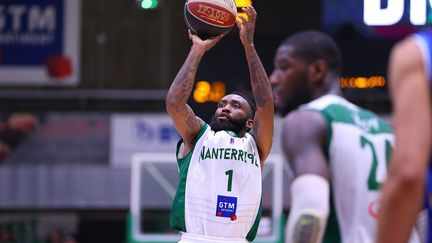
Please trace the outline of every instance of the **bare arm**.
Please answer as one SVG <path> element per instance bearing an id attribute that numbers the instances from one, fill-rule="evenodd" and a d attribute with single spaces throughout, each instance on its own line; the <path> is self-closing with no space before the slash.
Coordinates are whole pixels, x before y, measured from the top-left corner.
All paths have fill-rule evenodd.
<path id="1" fill-rule="evenodd" d="M 194 81 L 198 66 L 205 52 L 214 46 L 222 37 L 221 35 L 212 39 L 202 40 L 198 37 L 194 35 L 193 36 L 189 30 L 189 38 L 192 40 L 193 44 L 185 62 L 171 85 L 166 98 L 166 108 L 177 130 L 185 142 L 186 146 L 192 145 L 196 136 L 203 125 L 203 121 L 196 117 L 192 109 L 187 105 L 187 101 L 192 91 Z"/>
<path id="2" fill-rule="evenodd" d="M 282 148 L 294 173 L 295 177 L 305 174 L 316 174 L 326 179 L 330 178 L 329 177 L 326 158 L 323 149 L 326 139 L 326 125 L 324 117 L 319 113 L 312 111 L 294 111 L 289 114 L 287 118 L 284 119 L 282 127 Z"/>
<path id="3" fill-rule="evenodd" d="M 249 68 L 252 88 L 257 107 L 257 110 L 254 118 L 253 127 L 254 136 L 260 155 L 262 163 L 264 162 L 271 150 L 274 128 L 274 107 L 271 86 L 267 75 L 253 44 L 253 40 L 256 18 L 257 14 L 254 8 L 251 6 L 244 9 L 248 16 L 248 20 L 240 16 L 242 18 L 242 22 L 236 22 L 240 31 L 240 37 L 244 47 Z"/>
<path id="4" fill-rule="evenodd" d="M 329 175 L 326 158 L 323 149 L 325 143 L 326 133 L 326 124 L 324 118 L 318 113 L 310 111 L 297 111 L 292 113 L 283 121 L 282 138 L 282 148 L 294 173 L 295 178 L 291 186 L 291 206 L 286 228 L 286 242 L 299 243 L 318 243 L 322 240 L 326 226 L 329 212 Z"/>
<path id="5" fill-rule="evenodd" d="M 407 242 L 416 219 L 416 216 L 420 210 L 423 198 L 425 178 L 431 143 L 431 112 L 429 88 L 419 48 L 409 39 L 397 45 L 392 51 L 389 67 L 389 76 L 393 101 L 395 125 L 395 149 L 392 155 L 389 172 L 388 179 L 383 188 L 380 211 L 378 237 L 378 243 L 390 243 Z"/>

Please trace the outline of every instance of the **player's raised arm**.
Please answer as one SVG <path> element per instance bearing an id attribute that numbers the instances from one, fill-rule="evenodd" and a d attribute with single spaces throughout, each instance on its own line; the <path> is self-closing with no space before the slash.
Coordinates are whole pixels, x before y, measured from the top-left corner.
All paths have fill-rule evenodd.
<path id="1" fill-rule="evenodd" d="M 203 121 L 195 116 L 194 112 L 186 102 L 191 94 L 198 66 L 205 52 L 212 48 L 222 37 L 224 35 L 220 35 L 212 39 L 202 40 L 197 36 L 192 34 L 189 30 L 189 37 L 192 41 L 193 44 L 187 57 L 186 60 L 171 85 L 166 98 L 166 108 L 177 130 L 187 145 L 193 144 L 195 137 L 203 125 Z"/>
<path id="2" fill-rule="evenodd" d="M 255 10 L 252 6 L 242 8 L 248 17 L 247 21 L 244 17 L 239 16 L 243 21 L 237 21 L 237 25 L 239 29 L 240 37 L 245 50 L 247 60 L 249 67 L 251 83 L 254 97 L 256 102 L 257 108 L 253 123 L 253 127 L 254 137 L 260 154 L 261 162 L 263 163 L 267 157 L 271 149 L 274 126 L 274 107 L 271 86 L 267 75 L 259 57 L 255 49 L 253 41 L 254 35 L 255 25 L 257 14 Z"/>

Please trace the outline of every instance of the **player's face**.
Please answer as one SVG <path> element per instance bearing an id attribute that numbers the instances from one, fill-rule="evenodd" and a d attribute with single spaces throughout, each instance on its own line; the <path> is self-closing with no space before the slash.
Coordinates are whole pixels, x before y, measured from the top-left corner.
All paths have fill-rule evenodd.
<path id="1" fill-rule="evenodd" d="M 274 69 L 270 77 L 270 81 L 273 91 L 274 102 L 279 112 L 280 112 L 284 115 L 295 109 L 300 105 L 306 103 L 312 99 L 311 91 L 309 87 L 308 70 L 308 64 L 298 57 L 294 55 L 294 50 L 292 46 L 283 45 L 278 48 L 274 62 Z"/>
<path id="2" fill-rule="evenodd" d="M 218 107 L 214 115 L 211 120 L 210 125 L 214 131 L 229 130 L 238 133 L 244 130 L 249 130 L 252 125 L 252 121 L 251 117 L 252 115 L 252 111 L 247 101 L 243 97 L 234 94 L 230 94 L 222 98 L 222 100 L 218 103 Z"/>

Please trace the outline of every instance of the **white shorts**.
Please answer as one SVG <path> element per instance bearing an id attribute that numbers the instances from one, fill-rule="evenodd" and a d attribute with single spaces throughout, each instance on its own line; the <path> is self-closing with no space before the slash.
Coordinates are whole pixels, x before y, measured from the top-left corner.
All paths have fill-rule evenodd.
<path id="1" fill-rule="evenodd" d="M 179 242 L 177 243 L 203 243 L 210 242 L 214 243 L 219 242 L 241 243 L 248 243 L 250 242 L 243 238 L 224 238 L 208 236 L 193 234 L 189 233 L 181 232 L 181 237 Z"/>

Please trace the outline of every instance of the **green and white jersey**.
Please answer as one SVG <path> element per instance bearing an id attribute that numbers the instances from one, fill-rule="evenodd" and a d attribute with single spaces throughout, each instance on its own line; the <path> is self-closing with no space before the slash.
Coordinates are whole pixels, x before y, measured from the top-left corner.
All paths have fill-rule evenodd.
<path id="1" fill-rule="evenodd" d="M 323 242 L 335 243 L 339 242 L 356 243 L 365 243 L 374 242 L 377 229 L 377 219 L 379 207 L 380 189 L 381 184 L 385 181 L 387 173 L 387 166 L 389 161 L 394 140 L 391 127 L 374 114 L 351 103 L 339 96 L 333 95 L 325 95 L 301 107 L 300 109 L 317 111 L 323 115 L 327 123 L 327 144 L 326 151 L 330 170 L 331 198 L 330 216 Z"/>
<path id="2" fill-rule="evenodd" d="M 237 137 L 235 133 L 228 131 L 214 132 L 206 123 L 199 133 L 193 149 L 184 158 L 179 158 L 179 150 L 182 141 L 180 141 L 177 150 L 178 165 L 180 170 L 179 183 L 175 197 L 172 205 L 170 223 L 172 228 L 180 231 L 198 235 L 234 239 L 246 239 L 250 242 L 255 238 L 261 214 L 261 196 L 262 188 L 260 158 L 254 138 L 248 133 L 243 137 Z"/>

